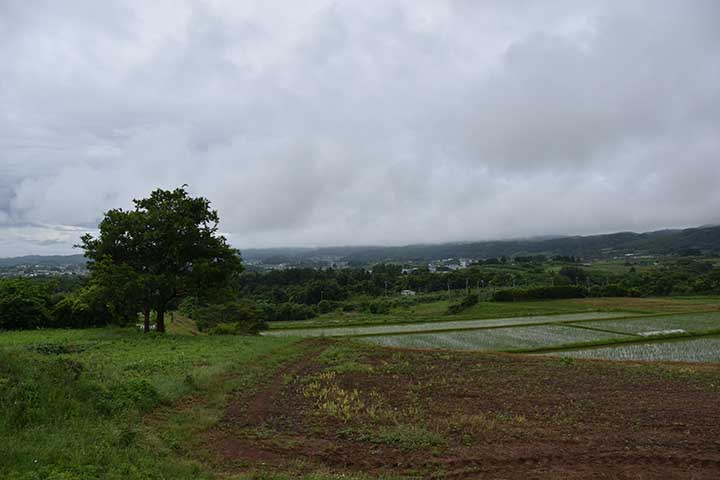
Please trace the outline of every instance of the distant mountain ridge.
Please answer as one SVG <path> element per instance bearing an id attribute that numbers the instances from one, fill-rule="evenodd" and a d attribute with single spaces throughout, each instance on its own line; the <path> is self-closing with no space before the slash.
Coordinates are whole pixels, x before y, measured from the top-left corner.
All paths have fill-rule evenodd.
<path id="1" fill-rule="evenodd" d="M 625 232 L 587 236 L 549 236 L 523 239 L 396 246 L 352 246 L 305 248 L 301 247 L 249 249 L 241 250 L 244 260 L 273 263 L 310 261 L 330 258 L 348 262 L 369 263 L 387 261 L 422 261 L 446 258 L 484 258 L 525 255 L 571 255 L 589 259 L 630 254 L 676 254 L 696 250 L 703 253 L 720 254 L 720 224 L 693 228 L 661 230 L 643 233 Z M 60 255 L 48 256 L 33 255 L 9 258 L 0 258 L 0 267 L 10 267 L 23 264 L 68 265 L 83 264 L 86 260 L 82 254 L 64 256 Z"/>
<path id="2" fill-rule="evenodd" d="M 586 258 L 597 258 L 628 254 L 674 254 L 692 250 L 715 254 L 720 253 L 720 226 L 715 225 L 684 229 L 669 229 L 643 233 L 625 232 L 587 236 L 548 236 L 541 238 L 434 244 L 421 244 L 389 247 L 375 246 L 326 247 L 312 248 L 249 249 L 241 251 L 245 260 L 263 261 L 268 258 L 282 256 L 294 261 L 328 258 L 336 258 L 344 261 L 364 263 L 387 261 L 420 261 L 444 258 L 487 258 L 505 256 L 532 255 L 571 255 Z"/>
<path id="3" fill-rule="evenodd" d="M 19 265 L 34 265 L 38 264 L 49 265 L 82 265 L 86 263 L 85 255 L 79 254 L 73 255 L 52 255 L 48 256 L 40 255 L 31 255 L 15 257 L 0 258 L 0 267 L 11 267 Z"/>

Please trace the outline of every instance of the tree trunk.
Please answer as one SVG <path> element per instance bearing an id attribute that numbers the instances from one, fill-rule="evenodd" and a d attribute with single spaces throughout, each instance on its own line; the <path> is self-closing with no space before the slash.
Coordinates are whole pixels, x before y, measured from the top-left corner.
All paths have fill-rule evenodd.
<path id="1" fill-rule="evenodd" d="M 147 333 L 150 331 L 150 314 L 151 312 L 149 307 L 144 307 L 143 313 L 144 317 L 144 332 Z"/>
<path id="2" fill-rule="evenodd" d="M 158 309 L 156 313 L 157 313 L 156 326 L 156 331 L 160 333 L 165 333 L 165 326 L 164 317 L 165 313 L 164 308 L 162 309 Z"/>

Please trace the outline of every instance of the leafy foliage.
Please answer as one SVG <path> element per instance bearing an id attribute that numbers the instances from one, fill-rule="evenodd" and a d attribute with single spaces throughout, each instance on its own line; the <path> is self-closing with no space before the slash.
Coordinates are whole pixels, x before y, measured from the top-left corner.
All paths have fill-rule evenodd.
<path id="1" fill-rule="evenodd" d="M 219 219 L 217 212 L 210 209 L 210 201 L 201 197 L 190 197 L 183 186 L 172 191 L 157 189 L 147 198 L 134 200 L 135 208 L 130 211 L 115 209 L 107 211 L 99 226 L 100 234 L 98 239 L 86 234 L 82 239 L 82 247 L 85 251 L 94 284 L 98 285 L 107 295 L 107 304 L 120 313 L 143 312 L 147 320 L 150 309 L 156 312 L 157 330 L 164 333 L 164 313 L 185 297 L 191 295 L 210 299 L 219 296 L 232 278 L 243 269 L 238 252 L 230 247 L 224 237 L 217 234 Z"/>
<path id="2" fill-rule="evenodd" d="M 467 294 L 459 303 L 451 305 L 448 309 L 447 313 L 451 315 L 459 313 L 475 305 L 479 302 L 479 296 L 476 294 Z"/>
<path id="3" fill-rule="evenodd" d="M 570 286 L 551 286 L 547 287 L 542 287 L 526 289 L 501 290 L 494 293 L 492 299 L 499 302 L 510 301 L 539 300 L 550 299 L 577 298 L 581 298 L 587 296 L 587 291 L 584 287 Z"/>
<path id="4" fill-rule="evenodd" d="M 228 302 L 221 304 L 216 304 L 196 309 L 194 313 L 194 319 L 201 330 L 208 330 L 212 333 L 219 334 L 256 334 L 267 328 L 266 317 L 263 311 L 255 305 L 245 302 Z"/>
<path id="5" fill-rule="evenodd" d="M 0 329 L 23 329 L 39 327 L 50 323 L 51 289 L 48 284 L 21 279 L 12 279 L 0 280 Z"/>

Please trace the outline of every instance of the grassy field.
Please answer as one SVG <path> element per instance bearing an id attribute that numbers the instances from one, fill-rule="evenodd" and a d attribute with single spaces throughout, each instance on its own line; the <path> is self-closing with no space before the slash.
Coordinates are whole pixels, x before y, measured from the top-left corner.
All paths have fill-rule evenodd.
<path id="1" fill-rule="evenodd" d="M 389 324 L 416 323 L 453 320 L 457 321 L 581 313 L 588 312 L 619 312 L 640 314 L 720 311 L 720 297 L 664 297 L 662 298 L 595 298 L 537 301 L 511 302 L 481 302 L 457 315 L 446 315 L 447 309 L 454 301 L 448 300 L 393 309 L 390 314 L 348 313 L 335 311 L 311 320 L 287 322 L 271 322 L 270 329 L 321 328 L 336 326 L 359 326 Z"/>
<path id="2" fill-rule="evenodd" d="M 473 312 L 487 307 L 483 304 L 460 315 L 447 315 L 424 322 L 404 322 L 378 325 L 372 322 L 364 326 L 351 322 L 341 327 L 329 322 L 325 327 L 315 324 L 307 328 L 276 328 L 265 334 L 269 336 L 325 337 L 360 337 L 367 342 L 382 346 L 400 348 L 493 351 L 524 353 L 541 352 L 608 346 L 607 349 L 584 350 L 583 355 L 614 359 L 612 348 L 618 348 L 617 355 L 625 359 L 624 350 L 617 344 L 673 341 L 680 337 L 706 336 L 720 332 L 720 315 L 717 297 L 683 297 L 667 299 L 620 298 L 585 299 L 544 302 L 519 302 L 509 305 L 542 305 L 542 310 L 560 304 L 561 310 L 570 305 L 581 305 L 596 311 L 590 312 L 489 319 L 469 319 Z M 712 348 L 713 342 L 699 342 L 696 349 L 687 349 L 656 346 L 650 347 L 627 347 L 627 352 L 662 351 L 677 352 L 663 358 L 690 361 L 715 361 L 715 352 L 695 352 L 700 347 Z M 437 305 L 423 305 L 429 312 Z M 654 358 L 650 354 L 636 358 Z M 677 314 L 667 312 L 691 312 Z"/>
<path id="3" fill-rule="evenodd" d="M 217 398 L 237 388 L 251 388 L 254 383 L 252 376 L 271 371 L 275 366 L 293 355 L 293 342 L 287 339 L 142 335 L 134 331 L 110 329 L 86 330 L 43 330 L 0 334 L 0 442 L 3 446 L 0 458 L 0 478 L 69 480 L 80 479 L 124 479 L 199 478 L 198 465 L 172 460 L 173 442 L 161 441 L 145 432 L 142 420 L 146 413 L 192 395 L 204 395 Z M 213 418 L 198 417 L 192 423 L 199 426 Z M 260 367 L 258 372 L 247 371 L 248 363 Z M 230 377 L 238 372 L 245 374 Z"/>
<path id="4" fill-rule="evenodd" d="M 492 321 L 442 316 L 455 328 L 469 326 L 469 330 L 362 337 L 389 345 L 427 348 L 512 350 L 574 346 L 572 350 L 552 353 L 565 358 L 468 352 L 389 349 L 356 341 L 290 336 L 249 337 L 200 335 L 190 320 L 176 315 L 166 335 L 145 335 L 134 329 L 42 330 L 0 333 L 0 478 L 14 480 L 145 479 L 342 479 L 499 476 L 527 475 L 532 478 L 587 478 L 569 475 L 566 465 L 584 464 L 586 473 L 601 467 L 610 479 L 642 473 L 652 479 L 693 470 L 702 479 L 720 471 L 720 455 L 713 446 L 720 433 L 716 404 L 720 386 L 720 367 L 709 365 L 617 364 L 581 358 L 716 361 L 720 336 L 653 342 L 638 336 L 638 332 L 684 325 L 688 331 L 708 332 L 713 330 L 717 314 L 683 313 L 679 315 L 599 320 L 597 314 L 562 315 L 574 303 L 604 313 L 618 311 L 697 311 L 717 308 L 717 299 L 624 300 L 602 309 L 591 301 L 548 302 L 534 309 L 561 315 Z M 664 439 L 638 452 L 625 448 L 650 437 Z M 638 343 L 582 349 L 578 345 L 627 340 Z M 558 321 L 563 323 L 522 326 L 507 326 L 507 322 Z M 562 443 L 563 455 L 546 450 Z M 415 322 L 401 328 L 431 328 Z M 634 426 L 618 433 L 617 424 Z M 588 453 L 588 438 L 597 444 Z"/>

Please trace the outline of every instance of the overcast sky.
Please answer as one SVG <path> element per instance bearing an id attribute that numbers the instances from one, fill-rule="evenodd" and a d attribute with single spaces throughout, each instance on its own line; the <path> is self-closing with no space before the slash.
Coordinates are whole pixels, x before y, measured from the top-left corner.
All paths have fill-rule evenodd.
<path id="1" fill-rule="evenodd" d="M 70 247 L 112 207 L 125 207 L 157 187 L 170 188 L 187 183 L 192 193 L 208 197 L 220 213 L 222 229 L 236 247 L 419 243 L 651 229 L 720 223 L 720 3 L 716 0 L 512 1 L 448 0 L 268 1 L 112 1 L 0 0 L 0 256 L 78 252 Z"/>

